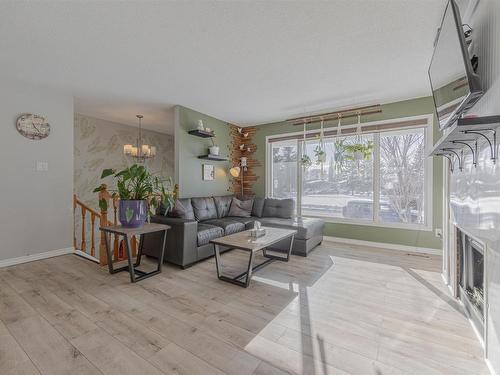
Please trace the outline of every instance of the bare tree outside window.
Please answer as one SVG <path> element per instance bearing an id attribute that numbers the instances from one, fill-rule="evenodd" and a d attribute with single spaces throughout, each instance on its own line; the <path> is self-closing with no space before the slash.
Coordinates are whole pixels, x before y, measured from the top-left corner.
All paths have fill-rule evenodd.
<path id="1" fill-rule="evenodd" d="M 390 221 L 395 221 L 403 223 L 424 223 L 424 194 L 425 134 L 423 129 L 383 133 L 380 138 L 380 165 L 381 207 L 388 204 L 391 211 L 394 215 L 390 215 Z M 385 216 L 381 215 L 380 219 L 384 220 Z"/>
<path id="2" fill-rule="evenodd" d="M 272 145 L 272 179 L 271 196 L 278 198 L 291 198 L 296 199 L 297 191 L 297 145 L 295 141 L 293 143 L 287 142 L 277 142 Z"/>

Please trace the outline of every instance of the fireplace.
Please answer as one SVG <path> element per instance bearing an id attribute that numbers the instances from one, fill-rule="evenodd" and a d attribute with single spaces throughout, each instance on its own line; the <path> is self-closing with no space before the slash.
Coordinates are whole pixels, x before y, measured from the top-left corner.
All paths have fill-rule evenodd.
<path id="1" fill-rule="evenodd" d="M 485 306 L 484 297 L 484 246 L 472 237 L 457 229 L 457 252 L 458 260 L 457 264 L 458 268 L 458 294 L 460 299 L 463 303 L 466 311 L 478 332 L 483 336 L 484 332 L 484 310 Z"/>

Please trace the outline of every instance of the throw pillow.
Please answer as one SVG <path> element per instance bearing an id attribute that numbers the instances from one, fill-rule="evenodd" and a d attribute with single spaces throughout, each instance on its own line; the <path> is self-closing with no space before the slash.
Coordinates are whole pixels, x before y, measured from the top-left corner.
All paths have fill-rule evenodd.
<path id="1" fill-rule="evenodd" d="M 175 202 L 174 206 L 170 212 L 169 211 L 168 216 L 178 218 L 185 219 L 194 220 L 195 218 L 190 198 L 183 198 L 179 199 L 176 199 Z"/>
<path id="2" fill-rule="evenodd" d="M 251 217 L 251 215 L 253 204 L 253 199 L 245 200 L 240 200 L 234 197 L 233 196 L 228 216 L 239 217 Z"/>

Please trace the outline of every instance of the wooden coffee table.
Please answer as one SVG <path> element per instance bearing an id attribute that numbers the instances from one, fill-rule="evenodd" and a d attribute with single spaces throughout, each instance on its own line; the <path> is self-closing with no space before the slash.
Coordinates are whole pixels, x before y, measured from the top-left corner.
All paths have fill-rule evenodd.
<path id="1" fill-rule="evenodd" d="M 252 238 L 250 235 L 250 230 L 240 232 L 209 241 L 214 244 L 215 252 L 217 275 L 220 280 L 232 283 L 243 287 L 248 288 L 253 272 L 276 260 L 288 262 L 290 258 L 294 237 L 296 230 L 273 228 L 265 227 L 267 233 L 263 236 L 258 238 Z M 223 266 L 220 251 L 220 246 L 224 246 L 249 252 L 248 270 L 234 277 L 225 276 L 222 273 Z M 279 256 L 268 254 L 266 248 L 287 238 L 290 238 L 290 246 L 285 256 Z M 267 260 L 253 267 L 254 256 L 258 251 L 262 251 Z M 242 281 L 243 277 L 246 281 Z"/>

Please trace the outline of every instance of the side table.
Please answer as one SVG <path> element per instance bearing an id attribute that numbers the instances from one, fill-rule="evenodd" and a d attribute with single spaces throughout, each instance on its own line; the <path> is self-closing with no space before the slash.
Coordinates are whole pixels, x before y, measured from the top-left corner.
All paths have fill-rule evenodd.
<path id="1" fill-rule="evenodd" d="M 129 228 L 118 225 L 100 227 L 100 230 L 104 232 L 106 239 L 106 249 L 109 272 L 112 274 L 123 271 L 128 271 L 130 274 L 130 279 L 132 283 L 139 281 L 157 274 L 161 272 L 165 251 L 167 231 L 171 227 L 167 225 L 155 223 L 145 223 L 141 228 Z M 140 265 L 142 254 L 144 239 L 144 235 L 150 233 L 157 232 L 159 231 L 164 231 L 163 241 L 160 255 L 158 258 L 158 265 L 156 270 L 149 272 L 145 272 L 135 268 Z M 115 234 L 119 236 L 123 236 L 125 241 L 125 246 L 127 254 L 128 265 L 114 269 L 111 251 L 110 240 L 111 234 Z M 135 264 L 132 261 L 131 246 L 130 241 L 131 237 L 135 235 L 140 237 L 139 242 L 139 247 Z"/>

